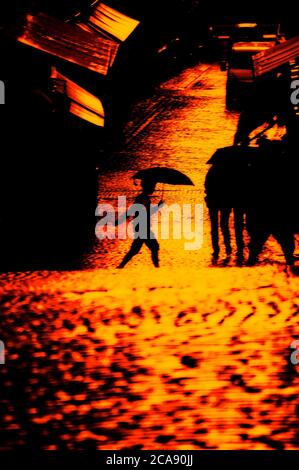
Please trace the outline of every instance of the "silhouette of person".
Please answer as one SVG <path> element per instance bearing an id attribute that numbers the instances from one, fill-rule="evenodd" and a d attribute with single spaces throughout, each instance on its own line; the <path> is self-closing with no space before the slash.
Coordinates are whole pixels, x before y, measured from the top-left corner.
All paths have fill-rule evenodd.
<path id="1" fill-rule="evenodd" d="M 294 256 L 295 244 L 294 235 L 291 230 L 287 229 L 287 228 L 282 221 L 278 221 L 274 219 L 273 214 L 271 215 L 266 211 L 253 211 L 252 217 L 254 218 L 255 227 L 251 229 L 250 227 L 251 223 L 251 216 L 248 217 L 248 230 L 250 237 L 248 266 L 254 266 L 257 262 L 264 245 L 270 236 L 271 235 L 275 238 L 282 248 L 287 265 L 293 265 L 295 260 Z"/>
<path id="2" fill-rule="evenodd" d="M 153 193 L 155 189 L 155 185 L 153 182 L 146 180 L 142 180 L 141 183 L 142 189 L 142 193 L 137 196 L 134 203 L 143 205 L 145 207 L 147 216 L 146 225 L 146 238 L 141 238 L 139 233 L 135 230 L 135 237 L 130 249 L 123 259 L 121 263 L 119 264 L 118 269 L 124 268 L 129 261 L 136 255 L 139 253 L 144 243 L 148 247 L 151 252 L 152 261 L 155 267 L 159 268 L 159 244 L 151 228 L 151 215 L 158 211 L 161 206 L 163 205 L 163 201 L 160 201 L 156 208 L 151 210 L 151 199 L 150 197 Z M 137 224 L 136 229 L 139 228 Z"/>
<path id="3" fill-rule="evenodd" d="M 290 112 L 290 101 L 289 94 L 290 82 L 287 70 L 284 70 L 278 78 L 275 74 L 256 80 L 251 93 L 246 99 L 239 118 L 237 130 L 234 139 L 234 145 L 242 144 L 249 145 L 249 137 L 252 132 L 259 127 L 267 124 L 269 128 L 276 123 L 280 126 L 286 125 L 288 130 L 288 134 L 292 134 L 292 121 L 291 116 L 295 113 Z M 297 143 L 297 134 L 296 141 Z"/>
<path id="4" fill-rule="evenodd" d="M 219 239 L 219 221 L 227 256 L 230 256 L 232 252 L 229 224 L 230 217 L 233 211 L 234 217 L 234 227 L 237 249 L 237 257 L 239 261 L 243 260 L 244 241 L 243 236 L 245 212 L 245 174 L 242 162 L 232 161 L 226 159 L 222 162 L 215 163 L 210 169 L 207 174 L 205 184 L 207 206 L 208 206 L 211 225 L 211 233 L 213 252 L 213 260 L 217 260 L 220 252 Z"/>
<path id="5" fill-rule="evenodd" d="M 256 263 L 265 243 L 271 234 L 277 240 L 281 247 L 287 264 L 291 266 L 294 262 L 295 239 L 294 234 L 293 192 L 292 176 L 288 163 L 283 155 L 275 158 L 269 143 L 269 149 L 265 148 L 265 156 L 258 160 L 254 166 L 252 184 L 252 197 L 249 205 L 248 203 L 246 218 L 247 220 L 247 229 L 250 236 L 248 265 L 252 266 Z M 267 143 L 263 144 L 266 148 Z"/>

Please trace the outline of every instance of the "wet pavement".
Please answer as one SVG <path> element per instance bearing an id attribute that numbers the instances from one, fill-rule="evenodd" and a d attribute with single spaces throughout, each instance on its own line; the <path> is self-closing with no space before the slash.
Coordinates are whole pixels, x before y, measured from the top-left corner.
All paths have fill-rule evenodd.
<path id="1" fill-rule="evenodd" d="M 262 256 L 261 265 L 254 268 L 236 268 L 234 257 L 226 262 L 221 258 L 218 266 L 212 268 L 208 216 L 204 209 L 204 244 L 198 251 L 185 251 L 184 240 L 161 240 L 161 269 L 152 268 L 149 252 L 145 247 L 123 271 L 115 270 L 131 241 L 113 240 L 96 243 L 93 252 L 86 254 L 81 270 L 60 272 L 45 271 L 1 274 L 1 338 L 6 346 L 6 365 L 0 365 L 1 385 L 1 407 L 0 450 L 25 446 L 35 449 L 292 449 L 299 448 L 298 421 L 299 368 L 290 363 L 290 344 L 298 335 L 298 278 L 285 271 L 279 245 L 270 240 Z M 159 165 L 173 167 L 186 173 L 194 182 L 194 187 L 158 187 L 153 199 L 159 201 L 162 195 L 166 203 L 204 204 L 203 182 L 208 168 L 206 162 L 216 149 L 231 144 L 239 115 L 224 111 L 225 76 L 216 65 L 199 65 L 183 72 L 157 89 L 153 97 L 142 101 L 134 107 L 126 129 L 126 144 L 108 159 L 99 163 L 100 179 L 99 202 L 115 205 L 119 195 L 126 196 L 130 204 L 139 190 L 134 186 L 132 176 L 140 169 Z"/>

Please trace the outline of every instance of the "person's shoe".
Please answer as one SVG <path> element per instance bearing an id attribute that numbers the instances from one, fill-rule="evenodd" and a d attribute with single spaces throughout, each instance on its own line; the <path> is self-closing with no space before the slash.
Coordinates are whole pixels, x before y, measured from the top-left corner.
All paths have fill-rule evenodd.
<path id="1" fill-rule="evenodd" d="M 155 260 L 157 259 L 153 260 L 152 261 L 155 268 L 159 268 L 160 267 L 159 264 L 159 260 Z"/>

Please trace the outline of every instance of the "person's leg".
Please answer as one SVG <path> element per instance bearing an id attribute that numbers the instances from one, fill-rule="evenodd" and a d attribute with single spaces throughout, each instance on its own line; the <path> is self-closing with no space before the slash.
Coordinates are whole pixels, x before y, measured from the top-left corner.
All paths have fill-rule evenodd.
<path id="1" fill-rule="evenodd" d="M 234 208 L 234 226 L 235 234 L 237 249 L 237 255 L 239 258 L 243 258 L 244 242 L 243 236 L 244 226 L 244 219 L 245 211 L 241 208 Z"/>
<path id="2" fill-rule="evenodd" d="M 278 228 L 278 229 L 273 231 L 273 235 L 280 245 L 283 251 L 285 257 L 286 263 L 286 264 L 291 265 L 295 264 L 294 263 L 295 239 L 294 234 L 288 229 L 287 229 Z"/>
<path id="3" fill-rule="evenodd" d="M 220 249 L 219 246 L 219 228 L 218 219 L 219 209 L 214 207 L 210 207 L 209 209 L 209 213 L 211 226 L 211 236 L 213 251 L 213 257 L 216 258 L 219 256 Z"/>
<path id="4" fill-rule="evenodd" d="M 229 222 L 230 214 L 232 209 L 230 208 L 224 207 L 226 208 L 221 208 L 220 213 L 220 223 L 222 234 L 223 234 L 224 242 L 226 250 L 226 254 L 229 256 L 232 252 L 231 243 L 231 239 L 229 227 Z"/>
<path id="5" fill-rule="evenodd" d="M 121 262 L 118 267 L 120 269 L 124 268 L 129 261 L 137 254 L 138 254 L 143 244 L 143 242 L 145 241 L 138 238 L 133 241 L 133 242 L 130 249 Z"/>
<path id="6" fill-rule="evenodd" d="M 248 265 L 253 265 L 257 263 L 258 257 L 261 252 L 263 247 L 271 233 L 267 230 L 255 230 L 251 232 L 250 237 L 249 250 L 249 254 Z"/>
<path id="7" fill-rule="evenodd" d="M 145 241 L 145 243 L 150 250 L 153 263 L 155 267 L 159 267 L 159 244 L 157 240 L 158 239 L 153 238 Z"/>

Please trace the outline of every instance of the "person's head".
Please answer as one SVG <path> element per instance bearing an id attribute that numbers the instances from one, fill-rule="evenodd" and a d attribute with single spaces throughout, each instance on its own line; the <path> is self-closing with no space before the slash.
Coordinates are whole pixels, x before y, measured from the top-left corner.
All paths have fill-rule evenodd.
<path id="1" fill-rule="evenodd" d="M 141 182 L 141 186 L 145 194 L 150 195 L 155 191 L 155 183 L 151 181 L 147 180 L 142 180 Z"/>

